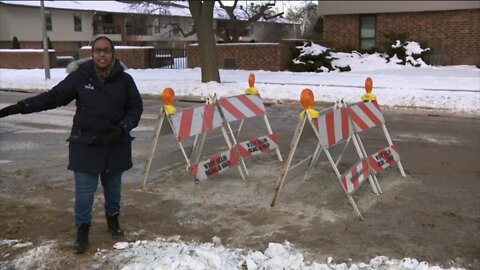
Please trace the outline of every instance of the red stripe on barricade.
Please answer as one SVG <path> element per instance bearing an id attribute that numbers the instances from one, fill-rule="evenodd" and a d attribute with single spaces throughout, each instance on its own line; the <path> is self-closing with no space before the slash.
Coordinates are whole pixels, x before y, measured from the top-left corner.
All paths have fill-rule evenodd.
<path id="1" fill-rule="evenodd" d="M 237 148 L 239 152 L 241 157 L 246 158 L 248 158 L 252 156 L 249 151 L 240 144 L 237 144 Z"/>
<path id="2" fill-rule="evenodd" d="M 230 152 L 230 166 L 228 167 L 232 168 L 237 166 L 238 164 L 238 157 L 235 151 L 233 150 L 235 149 L 231 149 Z"/>
<path id="3" fill-rule="evenodd" d="M 274 142 L 278 145 L 278 140 L 275 134 L 271 133 L 273 134 L 267 134 L 268 137 Z"/>
<path id="4" fill-rule="evenodd" d="M 379 111 L 381 112 L 380 106 L 379 105 L 377 101 L 375 100 L 373 101 L 372 102 Z"/>
<path id="5" fill-rule="evenodd" d="M 335 133 L 334 113 L 330 112 L 325 115 L 325 118 L 327 133 L 328 146 L 330 146 L 336 143 L 335 134 Z"/>
<path id="6" fill-rule="evenodd" d="M 358 125 L 359 126 L 361 130 L 367 130 L 369 128 L 367 124 L 352 110 L 354 109 L 349 108 L 349 111 L 350 117 L 354 123 Z"/>
<path id="7" fill-rule="evenodd" d="M 355 191 L 359 186 L 359 176 L 358 172 L 357 167 L 354 167 L 352 171 L 352 178 L 353 180 L 352 183 Z"/>
<path id="8" fill-rule="evenodd" d="M 350 130 L 349 129 L 349 122 L 348 113 L 347 109 L 343 108 L 344 109 L 341 109 L 342 133 L 342 138 L 344 139 L 348 138 Z"/>
<path id="9" fill-rule="evenodd" d="M 182 115 L 180 123 L 178 138 L 180 140 L 182 140 L 190 137 L 192 124 L 193 114 L 194 109 L 190 109 L 183 112 L 182 111 Z"/>
<path id="10" fill-rule="evenodd" d="M 348 189 L 346 177 L 347 176 L 343 176 L 341 180 L 341 182 L 345 192 L 348 193 Z"/>
<path id="11" fill-rule="evenodd" d="M 196 164 L 194 164 L 191 170 L 191 173 L 195 180 L 196 178 L 197 180 L 198 167 L 198 163 Z"/>
<path id="12" fill-rule="evenodd" d="M 358 105 L 359 107 L 376 126 L 382 124 L 382 121 L 376 116 L 375 115 L 364 103 L 359 103 Z"/>
<path id="13" fill-rule="evenodd" d="M 250 109 L 256 116 L 260 116 L 264 114 L 265 112 L 260 108 L 246 95 L 240 95 L 242 96 L 238 96 L 238 99 Z"/>
<path id="14" fill-rule="evenodd" d="M 318 133 L 319 131 L 319 127 L 318 118 L 313 118 L 315 119 L 312 119 L 314 127 Z"/>
<path id="15" fill-rule="evenodd" d="M 214 105 L 210 104 L 209 104 L 205 106 L 205 108 L 203 118 L 202 129 L 202 133 L 207 132 L 213 128 L 213 122 L 215 109 Z"/>
<path id="16" fill-rule="evenodd" d="M 369 169 L 368 162 L 366 159 L 363 159 L 362 162 L 362 167 L 363 173 L 365 176 L 366 178 L 369 173 Z"/>
<path id="17" fill-rule="evenodd" d="M 345 191 L 350 194 L 357 190 L 365 180 L 369 173 L 369 169 L 368 162 L 366 159 L 362 159 L 362 160 L 353 166 L 343 175 L 341 179 L 341 183 L 344 188 Z"/>
<path id="18" fill-rule="evenodd" d="M 390 147 L 398 154 L 399 154 L 399 150 L 398 150 L 397 146 L 392 144 Z"/>
<path id="19" fill-rule="evenodd" d="M 370 168 L 375 172 L 373 173 L 379 173 L 383 171 L 383 168 L 380 166 L 379 166 L 374 157 L 370 156 L 369 159 L 370 164 Z"/>
<path id="20" fill-rule="evenodd" d="M 246 116 L 232 104 L 226 99 L 220 99 L 219 102 L 223 108 L 224 108 L 238 120 L 241 120 L 246 118 Z"/>

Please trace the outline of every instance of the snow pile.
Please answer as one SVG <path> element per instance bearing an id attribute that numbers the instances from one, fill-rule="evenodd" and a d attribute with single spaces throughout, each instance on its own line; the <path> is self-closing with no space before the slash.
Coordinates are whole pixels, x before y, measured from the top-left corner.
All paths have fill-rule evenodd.
<path id="1" fill-rule="evenodd" d="M 363 54 L 356 51 L 350 53 L 344 52 L 336 52 L 321 45 L 310 42 L 306 42 L 301 46 L 296 47 L 300 54 L 292 60 L 293 66 L 290 70 L 295 71 L 320 72 L 341 71 L 352 71 L 365 70 L 366 65 L 371 68 L 366 70 L 384 69 L 386 65 L 390 68 L 401 68 L 402 66 L 423 67 L 429 67 L 421 58 L 431 49 L 427 48 L 423 49 L 418 43 L 413 41 L 401 42 L 398 39 L 395 44 L 391 45 L 392 49 L 390 53 L 375 53 L 371 54 L 367 53 Z"/>
<path id="2" fill-rule="evenodd" d="M 288 242 L 283 244 L 275 243 L 270 243 L 264 252 L 238 249 L 229 249 L 220 244 L 218 240 L 214 239 L 213 243 L 186 243 L 177 239 L 167 239 L 159 238 L 153 241 L 119 242 L 114 245 L 115 250 L 102 250 L 96 253 L 94 258 L 98 263 L 96 267 L 103 267 L 99 264 L 110 265 L 115 265 L 120 269 L 126 270 L 149 269 L 211 269 L 232 270 L 239 269 L 258 270 L 262 269 L 321 270 L 333 269 L 338 270 L 373 270 L 377 269 L 406 270 L 442 270 L 440 266 L 430 266 L 427 262 L 409 258 L 405 258 L 401 260 L 391 259 L 384 256 L 379 256 L 371 259 L 369 263 L 353 263 L 349 265 L 345 263 L 334 264 L 331 257 L 324 263 L 305 261 L 301 252 Z"/>

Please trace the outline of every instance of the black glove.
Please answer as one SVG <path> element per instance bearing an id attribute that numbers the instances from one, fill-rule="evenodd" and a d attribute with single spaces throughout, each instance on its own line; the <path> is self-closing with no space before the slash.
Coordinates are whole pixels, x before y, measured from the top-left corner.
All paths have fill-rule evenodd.
<path id="1" fill-rule="evenodd" d="M 110 133 L 108 134 L 102 139 L 102 143 L 105 145 L 109 145 L 116 144 L 121 142 L 124 135 L 124 133 L 123 129 L 119 126 L 113 126 L 109 128 Z"/>
<path id="2" fill-rule="evenodd" d="M 0 118 L 2 118 L 11 115 L 22 113 L 24 110 L 25 105 L 22 103 L 16 103 L 18 104 L 11 105 L 6 107 L 2 109 L 0 109 Z"/>

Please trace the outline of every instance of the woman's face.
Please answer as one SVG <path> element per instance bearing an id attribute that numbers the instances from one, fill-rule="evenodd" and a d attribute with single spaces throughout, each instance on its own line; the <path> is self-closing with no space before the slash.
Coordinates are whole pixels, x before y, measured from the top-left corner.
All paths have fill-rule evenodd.
<path id="1" fill-rule="evenodd" d="M 109 41 L 105 39 L 100 39 L 95 42 L 94 46 L 93 55 L 93 59 L 95 66 L 99 69 L 105 69 L 109 67 L 113 61 L 113 50 L 111 46 Z"/>

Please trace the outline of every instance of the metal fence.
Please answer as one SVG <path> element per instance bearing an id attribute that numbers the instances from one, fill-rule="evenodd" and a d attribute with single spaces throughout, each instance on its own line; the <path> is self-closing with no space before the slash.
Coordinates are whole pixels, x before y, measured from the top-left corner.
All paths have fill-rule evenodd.
<path id="1" fill-rule="evenodd" d="M 154 49 L 150 51 L 150 68 L 174 69 L 180 69 L 187 68 L 186 51 L 185 49 Z"/>

